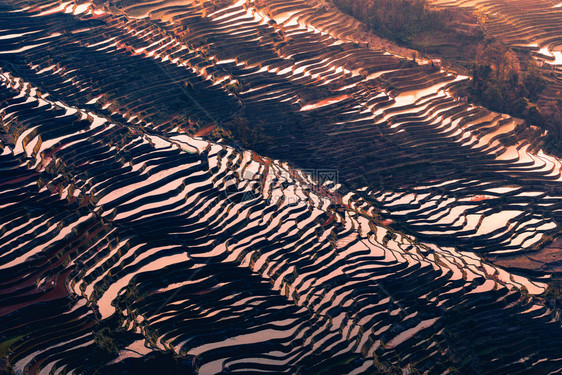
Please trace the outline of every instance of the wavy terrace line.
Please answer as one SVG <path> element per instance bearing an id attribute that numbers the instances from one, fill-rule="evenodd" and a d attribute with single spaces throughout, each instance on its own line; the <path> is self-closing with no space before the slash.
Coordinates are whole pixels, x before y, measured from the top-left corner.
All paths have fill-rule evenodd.
<path id="1" fill-rule="evenodd" d="M 270 371 L 308 372 L 335 366 L 344 372 L 367 373 L 376 365 L 381 369 L 415 363 L 415 368 L 442 371 L 473 353 L 457 340 L 493 328 L 478 316 L 500 316 L 521 329 L 512 330 L 512 342 L 520 342 L 531 332 L 546 340 L 557 340 L 555 312 L 531 299 L 521 298 L 518 288 L 524 285 L 531 293 L 540 293 L 545 286 L 496 268 L 473 255 L 413 242 L 410 238 L 375 223 L 368 206 L 350 196 L 342 197 L 343 210 L 317 191 L 311 178 L 274 160 L 255 161 L 250 151 L 241 152 L 179 134 L 164 136 L 140 134 L 80 109 L 65 112 L 57 103 L 31 95 L 37 90 L 16 77 L 2 82 L 3 119 L 9 115 L 10 125 L 30 123 L 29 119 L 43 119 L 35 133 L 36 144 L 25 130 L 14 148 L 4 145 L 2 164 L 4 172 L 2 202 L 16 203 L 3 208 L 2 244 L 2 315 L 10 317 L 1 328 L 5 337 L 15 338 L 9 357 L 17 371 L 60 371 L 91 372 L 95 367 L 117 372 L 136 358 L 171 349 L 184 359 L 183 366 L 199 373 Z M 470 363 L 480 371 L 509 371 L 523 361 L 528 365 L 544 363 L 544 370 L 552 369 L 559 357 L 539 342 L 515 354 L 514 360 Z M 469 310 L 468 324 L 450 329 L 447 324 Z M 504 343 L 505 334 L 483 341 L 482 348 Z M 60 131 L 48 133 L 54 118 Z M 42 212 L 41 221 L 29 220 L 38 212 Z M 36 316 L 36 306 L 41 306 L 42 316 Z M 37 174 L 33 165 L 42 165 Z"/>
<path id="2" fill-rule="evenodd" d="M 453 95 L 455 85 L 466 78 L 353 43 L 358 24 L 348 17 L 297 1 L 259 1 L 114 3 L 111 7 L 87 4 L 43 2 L 30 5 L 12 1 L 0 15 L 0 114 L 2 123 L 0 168 L 0 307 L 0 345 L 14 371 L 33 373 L 119 373 L 152 366 L 185 373 L 366 373 L 413 369 L 423 372 L 516 373 L 531 368 L 538 373 L 551 373 L 561 369 L 559 312 L 532 295 L 543 293 L 552 272 L 513 273 L 487 261 L 535 251 L 559 233 L 561 161 L 540 151 L 541 131 L 523 126 L 519 120 L 462 103 Z M 261 123 L 261 133 L 253 132 L 253 144 L 268 156 L 192 136 L 216 127 L 227 129 L 246 124 L 252 129 Z M 302 167 L 338 172 L 322 182 L 286 162 Z"/>

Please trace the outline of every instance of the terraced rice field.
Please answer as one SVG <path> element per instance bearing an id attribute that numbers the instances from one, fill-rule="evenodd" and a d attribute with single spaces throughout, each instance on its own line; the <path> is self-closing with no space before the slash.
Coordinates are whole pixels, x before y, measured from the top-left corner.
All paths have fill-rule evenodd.
<path id="1" fill-rule="evenodd" d="M 512 47 L 531 51 L 533 56 L 538 60 L 545 70 L 550 70 L 550 83 L 538 102 L 542 104 L 562 98 L 562 3 L 556 0 L 435 0 L 430 0 L 430 4 L 440 7 L 467 7 L 478 11 L 485 16 L 483 26 L 487 33 Z"/>
<path id="2" fill-rule="evenodd" d="M 562 212 L 561 160 L 541 152 L 541 131 L 510 117 L 456 101 L 453 87 L 467 77 L 418 65 L 411 61 L 355 42 L 364 26 L 322 4 L 300 0 L 127 2 L 89 3 L 5 0 L 0 15 L 0 249 L 0 352 L 17 373 L 123 373 L 138 368 L 205 374 L 230 373 L 366 374 L 391 372 L 516 374 L 521 373 L 560 373 L 562 366 L 560 310 L 533 296 L 542 293 L 559 263 L 547 261 L 528 272 L 497 266 L 502 260 L 534 254 L 559 235 Z M 243 116 L 250 125 L 264 124 L 263 155 L 199 137 L 237 116 Z"/>

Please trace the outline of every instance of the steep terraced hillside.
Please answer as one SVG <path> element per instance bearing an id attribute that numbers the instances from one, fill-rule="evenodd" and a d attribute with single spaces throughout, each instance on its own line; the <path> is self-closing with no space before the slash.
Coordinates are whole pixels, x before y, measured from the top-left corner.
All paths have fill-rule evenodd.
<path id="1" fill-rule="evenodd" d="M 209 374 L 298 373 L 302 374 L 437 373 L 557 373 L 562 368 L 560 310 L 538 298 L 560 266 L 559 259 L 542 257 L 544 246 L 559 234 L 562 211 L 561 161 L 541 152 L 541 131 L 520 121 L 457 101 L 450 89 L 465 78 L 355 43 L 361 25 L 319 2 L 301 0 L 100 2 L 88 3 L 4 0 L 0 13 L 0 314 L 0 352 L 14 373 L 138 373 L 142 371 Z M 261 131 L 248 140 L 241 131 L 233 143 L 247 141 L 264 154 L 227 145 L 218 139 L 241 124 Z M 515 258 L 538 262 L 509 271 L 496 265 Z M 210 133 L 216 141 L 199 138 Z"/>
<path id="2" fill-rule="evenodd" d="M 81 109 L 37 97 L 37 87 L 3 73 L 1 91 L 5 125 L 23 127 L 14 148 L 4 145 L 2 156 L 2 316 L 1 333 L 10 344 L 9 359 L 17 372 L 91 372 L 102 367 L 118 372 L 156 351 L 174 351 L 182 360 L 177 367 L 202 373 L 267 371 L 362 373 L 399 367 L 442 372 L 453 366 L 476 372 L 512 372 L 532 365 L 547 372 L 559 367 L 560 326 L 555 312 L 531 299 L 522 298 L 518 288 L 524 285 L 535 294 L 545 286 L 483 263 L 477 256 L 422 244 L 377 224 L 370 206 L 353 193 L 340 198 L 331 186 L 319 187 L 302 174 L 278 162 L 178 134 L 163 136 L 142 134 Z"/>
<path id="3" fill-rule="evenodd" d="M 466 7 L 475 9 L 482 14 L 483 26 L 490 35 L 497 38 L 509 46 L 532 51 L 533 56 L 543 65 L 545 70 L 550 70 L 550 83 L 541 98 L 540 104 L 544 105 L 546 102 L 562 100 L 562 2 L 555 0 L 503 0 L 499 1 L 481 0 L 430 0 L 430 4 L 442 7 Z"/>

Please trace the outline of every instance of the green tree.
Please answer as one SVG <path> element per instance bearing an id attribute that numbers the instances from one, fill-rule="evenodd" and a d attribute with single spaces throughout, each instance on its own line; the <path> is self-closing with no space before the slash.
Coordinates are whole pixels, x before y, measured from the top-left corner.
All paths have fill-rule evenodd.
<path id="1" fill-rule="evenodd" d="M 493 86 L 489 86 L 484 92 L 482 96 L 482 103 L 486 106 L 493 110 L 498 111 L 503 111 L 504 105 L 504 99 L 501 92 L 497 87 Z"/>

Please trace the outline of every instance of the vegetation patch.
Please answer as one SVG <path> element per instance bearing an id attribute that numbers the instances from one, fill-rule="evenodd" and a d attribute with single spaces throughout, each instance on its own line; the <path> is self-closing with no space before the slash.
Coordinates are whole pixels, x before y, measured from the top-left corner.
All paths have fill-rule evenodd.
<path id="1" fill-rule="evenodd" d="M 548 84 L 547 78 L 528 51 L 515 51 L 485 34 L 483 26 L 487 21 L 485 16 L 476 11 L 458 8 L 437 9 L 430 7 L 426 0 L 371 0 L 359 2 L 350 0 L 334 0 L 334 4 L 344 12 L 365 23 L 372 31 L 381 36 L 420 52 L 423 57 L 434 60 L 438 58 L 460 73 L 472 74 L 474 80 L 457 94 L 473 103 L 526 120 L 528 124 L 537 126 L 548 131 L 544 146 L 548 152 L 562 156 L 562 98 L 539 106 L 539 97 Z"/>

